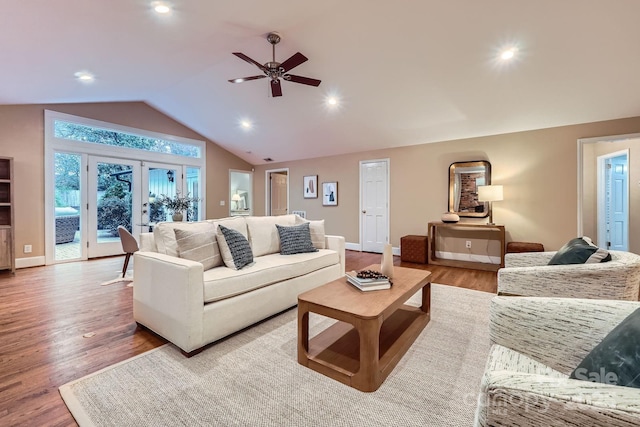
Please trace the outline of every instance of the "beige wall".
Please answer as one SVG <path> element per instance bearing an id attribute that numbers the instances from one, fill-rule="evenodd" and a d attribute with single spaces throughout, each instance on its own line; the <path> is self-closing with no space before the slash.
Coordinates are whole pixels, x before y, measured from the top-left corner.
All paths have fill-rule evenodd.
<path id="1" fill-rule="evenodd" d="M 427 222 L 439 219 L 448 206 L 448 166 L 455 161 L 488 160 L 492 163 L 492 183 L 504 185 L 504 201 L 494 203 L 494 222 L 506 225 L 507 241 L 542 242 L 547 250 L 555 250 L 577 234 L 577 140 L 581 138 L 634 133 L 640 131 L 640 117 L 452 141 L 283 163 L 275 163 L 257 166 L 254 176 L 256 214 L 263 214 L 265 203 L 265 170 L 286 167 L 290 169 L 290 210 L 306 210 L 309 218 L 326 219 L 327 233 L 345 235 L 347 242 L 359 243 L 359 160 L 390 158 L 390 243 L 398 247 L 401 237 L 408 234 L 427 234 Z M 321 199 L 303 199 L 302 192 L 303 175 L 319 175 L 317 182 L 339 181 L 339 206 L 323 208 Z M 464 219 L 468 221 L 486 222 L 486 219 Z"/>
<path id="2" fill-rule="evenodd" d="M 605 141 L 585 143 L 583 149 L 583 234 L 597 241 L 597 157 L 624 150 L 629 150 L 628 168 L 629 176 L 629 251 L 640 254 L 640 238 L 635 236 L 640 236 L 640 138 L 617 141 Z"/>
<path id="3" fill-rule="evenodd" d="M 251 170 L 251 165 L 225 150 L 188 128 L 142 102 L 116 103 L 61 104 L 0 106 L 0 155 L 14 157 L 16 257 L 44 256 L 44 110 L 46 109 L 147 130 L 207 141 L 207 185 L 206 204 L 208 218 L 228 216 L 229 182 L 229 169 Z M 26 255 L 22 252 L 23 244 L 32 244 L 34 253 Z M 220 206 L 220 200 L 226 200 L 226 206 Z"/>

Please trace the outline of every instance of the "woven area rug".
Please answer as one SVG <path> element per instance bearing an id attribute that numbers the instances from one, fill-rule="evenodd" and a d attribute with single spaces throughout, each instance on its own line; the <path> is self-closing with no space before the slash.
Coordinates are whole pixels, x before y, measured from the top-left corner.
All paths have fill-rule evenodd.
<path id="1" fill-rule="evenodd" d="M 60 387 L 60 394 L 80 426 L 393 426 L 470 426 L 473 422 L 481 377 L 489 350 L 488 309 L 492 294 L 435 284 L 432 288 L 432 320 L 379 389 L 371 393 L 360 392 L 297 364 L 297 312 L 294 308 L 218 343 L 192 358 L 185 358 L 175 346 L 168 344 Z M 312 336 L 334 322 L 329 319 L 312 314 L 310 321 Z M 419 306 L 419 294 L 409 301 Z"/>

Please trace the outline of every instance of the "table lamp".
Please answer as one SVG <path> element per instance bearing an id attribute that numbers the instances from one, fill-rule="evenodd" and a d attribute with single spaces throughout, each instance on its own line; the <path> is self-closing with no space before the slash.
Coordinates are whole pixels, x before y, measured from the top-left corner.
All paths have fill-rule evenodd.
<path id="1" fill-rule="evenodd" d="M 478 197 L 478 201 L 483 202 L 489 202 L 489 225 L 495 225 L 493 221 L 493 217 L 492 202 L 497 201 L 503 201 L 503 185 L 485 185 L 483 186 L 478 186 L 477 189 Z"/>
<path id="2" fill-rule="evenodd" d="M 238 210 L 238 206 L 240 199 L 241 201 L 241 196 L 237 193 L 236 193 L 232 195 L 232 201 L 236 202 L 235 203 L 235 210 Z"/>

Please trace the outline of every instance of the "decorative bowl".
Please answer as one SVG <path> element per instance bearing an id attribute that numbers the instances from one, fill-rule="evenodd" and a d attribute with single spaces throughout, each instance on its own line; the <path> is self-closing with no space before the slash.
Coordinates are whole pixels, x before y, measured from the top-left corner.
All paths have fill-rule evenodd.
<path id="1" fill-rule="evenodd" d="M 459 221 L 460 219 L 459 217 L 456 213 L 452 212 L 445 212 L 441 217 L 442 222 L 447 223 L 455 223 Z"/>

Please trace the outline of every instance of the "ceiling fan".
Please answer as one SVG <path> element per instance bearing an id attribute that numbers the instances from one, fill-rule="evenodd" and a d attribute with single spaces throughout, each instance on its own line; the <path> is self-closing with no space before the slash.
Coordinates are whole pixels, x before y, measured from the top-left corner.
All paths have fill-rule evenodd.
<path id="1" fill-rule="evenodd" d="M 260 79 L 268 77 L 271 79 L 271 92 L 273 97 L 282 96 L 282 92 L 280 79 L 291 82 L 314 86 L 320 86 L 321 80 L 289 74 L 288 71 L 298 66 L 309 59 L 299 52 L 298 52 L 283 62 L 282 63 L 275 61 L 275 45 L 281 41 L 280 35 L 274 32 L 270 32 L 267 36 L 267 40 L 272 46 L 272 61 L 268 62 L 263 65 L 244 54 L 239 52 L 233 52 L 234 55 L 245 61 L 257 66 L 263 73 L 265 74 L 227 80 L 232 83 L 240 83 L 246 81 Z"/>

